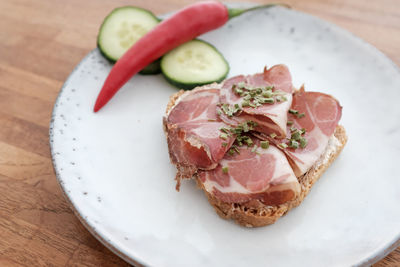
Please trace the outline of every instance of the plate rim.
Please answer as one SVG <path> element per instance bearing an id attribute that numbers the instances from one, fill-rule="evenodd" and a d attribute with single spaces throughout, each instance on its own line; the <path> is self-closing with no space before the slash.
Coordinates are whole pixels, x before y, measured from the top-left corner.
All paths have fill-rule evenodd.
<path id="1" fill-rule="evenodd" d="M 52 164 L 55 175 L 64 197 L 74 214 L 88 231 L 101 243 L 115 254 L 128 263 L 137 266 L 144 266 L 148 265 L 139 259 L 129 256 L 125 253 L 123 248 L 119 247 L 120 245 L 116 244 L 110 239 L 107 240 L 107 237 L 84 216 L 74 204 L 69 192 L 65 187 L 65 183 L 62 178 L 55 162 L 54 141 L 54 126 L 56 111 L 62 94 L 72 77 L 77 71 L 80 66 L 89 59 L 91 55 L 99 51 L 100 50 L 96 47 L 86 54 L 73 69 L 64 82 L 58 94 L 53 106 L 49 127 L 49 142 Z M 332 22 L 323 19 L 315 15 L 291 8 L 290 11 L 310 18 L 329 26 L 341 34 L 344 34 L 351 38 L 355 41 L 373 51 L 388 63 L 391 64 L 400 76 L 400 68 L 395 62 L 379 49 L 360 37 L 346 29 L 339 26 Z M 377 262 L 385 257 L 390 253 L 400 246 L 400 233 L 384 246 L 385 247 L 366 258 L 362 259 L 353 266 L 369 266 Z M 224 2 L 225 5 L 235 5 L 248 6 L 248 7 L 257 5 L 256 3 L 248 2 L 236 2 L 226 3 Z M 169 12 L 161 16 L 167 16 L 175 12 Z M 273 7 L 276 8 L 284 8 L 282 7 Z"/>

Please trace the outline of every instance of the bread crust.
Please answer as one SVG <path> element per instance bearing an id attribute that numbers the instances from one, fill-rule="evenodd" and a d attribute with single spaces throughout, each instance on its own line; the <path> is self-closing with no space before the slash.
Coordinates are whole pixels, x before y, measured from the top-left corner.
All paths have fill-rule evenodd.
<path id="1" fill-rule="evenodd" d="M 220 200 L 205 190 L 204 186 L 200 179 L 195 178 L 198 187 L 204 191 L 210 204 L 212 205 L 219 216 L 224 219 L 231 219 L 240 225 L 247 227 L 257 227 L 264 226 L 275 223 L 280 218 L 293 208 L 297 207 L 304 199 L 308 194 L 314 184 L 329 167 L 341 152 L 347 141 L 347 136 L 343 126 L 338 125 L 335 130 L 334 135 L 338 140 L 335 151 L 334 153 L 325 152 L 321 157 L 328 157 L 327 161 L 323 163 L 318 162 L 307 172 L 298 178 L 301 188 L 300 194 L 292 200 L 280 205 L 266 205 L 258 200 L 254 200 L 244 203 L 227 203 Z M 172 108 L 176 105 L 179 98 L 185 92 L 182 90 L 171 96 L 166 110 L 166 114 L 163 120 L 165 134 L 168 136 L 166 125 L 166 118 Z M 179 167 L 176 178 L 179 185 L 180 182 L 179 175 Z"/>

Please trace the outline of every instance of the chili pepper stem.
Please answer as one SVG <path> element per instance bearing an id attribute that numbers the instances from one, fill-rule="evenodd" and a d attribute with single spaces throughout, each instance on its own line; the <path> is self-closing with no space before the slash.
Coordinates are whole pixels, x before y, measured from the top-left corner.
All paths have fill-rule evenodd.
<path id="1" fill-rule="evenodd" d="M 241 8 L 228 8 L 229 19 L 240 15 L 246 12 L 255 10 L 260 9 L 269 8 L 275 6 L 282 6 L 287 8 L 291 8 L 290 7 L 288 4 L 278 3 L 271 3 L 273 4 L 260 5 L 245 9 Z"/>

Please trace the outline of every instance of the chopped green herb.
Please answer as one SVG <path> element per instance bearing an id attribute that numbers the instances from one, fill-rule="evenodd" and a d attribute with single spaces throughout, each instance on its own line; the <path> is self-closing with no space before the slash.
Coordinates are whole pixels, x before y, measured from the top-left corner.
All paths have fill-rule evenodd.
<path id="1" fill-rule="evenodd" d="M 285 143 L 282 143 L 278 144 L 278 148 L 279 147 L 283 149 L 287 148 L 289 146 Z"/>
<path id="2" fill-rule="evenodd" d="M 293 109 L 289 109 L 289 113 L 292 114 L 298 114 L 298 111 Z"/>
<path id="3" fill-rule="evenodd" d="M 223 104 L 221 108 L 224 113 L 229 116 L 232 116 L 232 114 L 230 114 L 229 105 L 227 104 Z"/>
<path id="4" fill-rule="evenodd" d="M 269 142 L 267 141 L 261 141 L 260 144 L 261 148 L 266 149 L 270 148 L 269 147 Z"/>
<path id="5" fill-rule="evenodd" d="M 307 143 L 307 140 L 306 139 L 302 137 L 300 140 L 300 147 L 302 148 L 306 147 Z"/>
<path id="6" fill-rule="evenodd" d="M 272 138 L 274 138 L 278 135 L 275 133 L 271 133 L 270 136 Z"/>
<path id="7" fill-rule="evenodd" d="M 301 148 L 304 148 L 307 144 L 307 140 L 301 135 L 304 135 L 306 131 L 304 127 L 300 130 L 293 126 L 291 126 L 290 131 L 291 131 L 291 135 L 289 141 L 289 147 L 297 149 L 299 146 L 299 144 Z"/>
<path id="8" fill-rule="evenodd" d="M 222 172 L 225 174 L 227 174 L 229 170 L 227 166 L 223 167 L 222 168 Z"/>
<path id="9" fill-rule="evenodd" d="M 244 140 L 248 147 L 250 147 L 254 145 L 254 144 L 251 138 L 248 138 Z"/>
<path id="10" fill-rule="evenodd" d="M 305 113 L 299 113 L 301 114 L 297 114 L 297 118 L 301 118 L 305 117 Z"/>
<path id="11" fill-rule="evenodd" d="M 261 99 L 262 103 L 266 103 L 273 104 L 275 102 L 274 98 L 263 98 Z"/>
<path id="12" fill-rule="evenodd" d="M 236 136 L 235 139 L 235 144 L 242 146 L 244 142 L 246 145 L 251 146 L 253 145 L 253 141 L 252 140 L 249 136 L 243 135 L 241 134 L 246 133 L 252 131 L 257 125 L 258 124 L 252 121 L 247 121 L 240 124 L 235 127 L 226 128 L 221 126 L 220 131 L 223 133 L 220 133 L 220 138 L 221 138 L 225 140 L 233 134 Z M 232 146 L 232 148 L 227 152 L 231 154 L 235 152 L 239 153 L 239 149 L 235 146 Z"/>
<path id="13" fill-rule="evenodd" d="M 242 132 L 242 128 L 231 128 L 230 131 L 235 134 L 240 135 Z"/>
<path id="14" fill-rule="evenodd" d="M 229 134 L 229 129 L 224 127 L 220 128 L 220 131 L 225 132 L 223 133 Z"/>
<path id="15" fill-rule="evenodd" d="M 293 121 L 287 121 L 287 125 L 289 126 L 293 125 Z"/>
<path id="16" fill-rule="evenodd" d="M 232 90 L 239 96 L 243 97 L 243 102 L 241 103 L 241 107 L 251 107 L 256 108 L 264 104 L 273 104 L 277 101 L 280 102 L 287 101 L 287 98 L 283 95 L 287 93 L 279 91 L 272 92 L 273 86 L 263 87 L 253 87 L 247 86 L 242 81 L 236 85 L 232 85 Z M 229 113 L 228 116 L 231 116 L 235 114 L 236 110 L 231 114 L 228 110 L 224 110 L 225 113 Z"/>
<path id="17" fill-rule="evenodd" d="M 297 149 L 299 146 L 299 142 L 297 142 L 297 141 L 292 139 L 292 140 L 289 141 L 289 147 L 292 148 Z"/>
<path id="18" fill-rule="evenodd" d="M 291 138 L 292 140 L 296 140 L 296 141 L 300 140 L 301 136 L 301 132 L 297 130 L 291 134 Z"/>
<path id="19" fill-rule="evenodd" d="M 249 131 L 250 128 L 248 124 L 246 123 L 244 123 L 242 124 L 243 130 L 245 133 Z"/>
<path id="20" fill-rule="evenodd" d="M 221 133 L 219 137 L 222 139 L 227 140 L 228 139 L 228 135 L 225 133 Z"/>
<path id="21" fill-rule="evenodd" d="M 252 126 L 253 127 L 259 126 L 258 125 L 256 122 L 252 121 L 248 121 L 248 124 Z"/>
<path id="22" fill-rule="evenodd" d="M 245 100 L 241 103 L 242 107 L 248 107 L 250 104 L 251 103 L 247 100 Z"/>
<path id="23" fill-rule="evenodd" d="M 271 90 L 267 90 L 263 92 L 262 95 L 263 97 L 270 98 L 274 95 L 273 94 Z"/>
<path id="24" fill-rule="evenodd" d="M 248 101 L 252 99 L 252 96 L 249 94 L 245 94 L 244 96 L 244 100 L 248 100 Z"/>
<path id="25" fill-rule="evenodd" d="M 235 151 L 232 147 L 231 149 L 229 149 L 228 153 L 230 154 L 228 155 L 232 155 L 231 156 L 235 154 Z"/>
<path id="26" fill-rule="evenodd" d="M 234 104 L 236 105 L 232 106 L 228 104 L 222 104 L 221 108 L 222 110 L 227 116 L 231 117 L 237 113 L 237 112 L 241 111 L 241 108 L 239 104 Z"/>
<path id="27" fill-rule="evenodd" d="M 241 97 L 243 93 L 243 90 L 240 88 L 236 87 L 236 85 L 233 85 L 232 88 L 236 94 L 240 95 Z"/>
<path id="28" fill-rule="evenodd" d="M 222 145 L 224 147 L 226 147 L 228 144 L 229 143 L 223 142 Z"/>
<path id="29" fill-rule="evenodd" d="M 253 149 L 252 147 L 251 152 L 254 152 L 252 153 L 256 152 L 257 148 L 257 146 L 253 146 Z"/>

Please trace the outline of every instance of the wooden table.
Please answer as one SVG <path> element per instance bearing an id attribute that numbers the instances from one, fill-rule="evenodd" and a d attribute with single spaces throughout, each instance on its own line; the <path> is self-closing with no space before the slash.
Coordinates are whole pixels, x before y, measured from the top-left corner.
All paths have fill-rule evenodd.
<path id="1" fill-rule="evenodd" d="M 53 104 L 62 84 L 77 63 L 92 49 L 96 46 L 96 37 L 99 26 L 106 14 L 115 7 L 123 5 L 136 5 L 153 10 L 157 14 L 174 10 L 195 1 L 189 0 L 146 1 L 128 0 L 1 0 L 0 5 L 0 212 L 0 266 L 124 266 L 128 265 L 102 245 L 85 229 L 71 211 L 58 186 L 52 167 L 48 141 L 48 127 Z M 391 58 L 395 63 L 400 64 L 400 5 L 398 0 L 367 1 L 358 0 L 285 0 L 294 8 L 317 16 L 337 24 L 361 37 L 378 48 Z M 400 248 L 399 248 L 374 266 L 400 266 L 400 261 Z"/>

